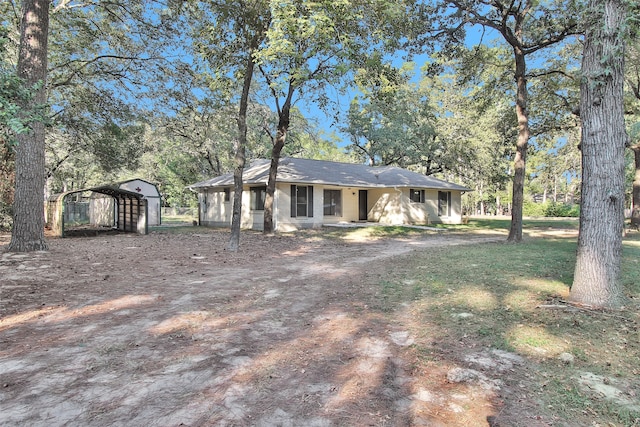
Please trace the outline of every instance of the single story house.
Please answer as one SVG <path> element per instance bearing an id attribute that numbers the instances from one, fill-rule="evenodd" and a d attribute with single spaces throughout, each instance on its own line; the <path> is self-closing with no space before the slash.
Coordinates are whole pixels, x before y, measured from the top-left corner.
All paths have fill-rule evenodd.
<path id="1" fill-rule="evenodd" d="M 444 223 L 462 223 L 461 194 L 470 190 L 466 187 L 392 166 L 374 167 L 365 165 L 293 158 L 282 158 L 279 163 L 274 200 L 274 227 L 276 231 L 288 231 L 344 222 L 376 222 L 390 225 Z M 233 198 L 233 174 L 227 174 L 193 184 L 187 188 L 198 194 L 199 208 L 199 224 L 207 226 L 229 227 L 231 223 Z M 253 162 L 243 173 L 243 185 L 242 228 L 263 229 L 265 196 L 270 164 L 269 159 L 261 159 Z"/>

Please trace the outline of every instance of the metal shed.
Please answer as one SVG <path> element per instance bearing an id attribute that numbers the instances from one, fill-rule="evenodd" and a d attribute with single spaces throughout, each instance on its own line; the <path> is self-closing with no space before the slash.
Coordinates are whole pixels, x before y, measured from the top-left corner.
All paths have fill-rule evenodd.
<path id="1" fill-rule="evenodd" d="M 91 220 L 87 213 L 87 224 L 92 225 L 108 225 L 110 229 L 125 232 L 134 232 L 140 234 L 148 234 L 148 208 L 147 201 L 144 196 L 138 193 L 122 189 L 115 185 L 105 185 L 85 189 L 75 190 L 54 195 L 48 200 L 46 211 L 46 224 L 56 236 L 65 237 L 66 226 L 65 217 L 69 222 L 69 214 L 65 214 L 65 209 L 69 210 L 71 205 L 67 199 L 70 196 L 86 192 L 103 194 L 110 197 L 114 200 L 113 207 L 113 214 L 111 218 L 111 224 L 99 224 Z"/>
<path id="2" fill-rule="evenodd" d="M 147 211 L 148 225 L 153 226 L 161 225 L 161 195 L 157 186 L 151 182 L 138 178 L 127 180 L 112 184 L 118 186 L 120 189 L 138 193 L 145 197 L 147 201 Z"/>

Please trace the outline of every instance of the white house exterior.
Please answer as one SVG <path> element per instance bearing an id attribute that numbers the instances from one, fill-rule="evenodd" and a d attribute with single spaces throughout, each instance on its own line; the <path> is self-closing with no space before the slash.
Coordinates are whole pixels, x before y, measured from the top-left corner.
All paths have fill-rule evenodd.
<path id="1" fill-rule="evenodd" d="M 469 189 L 462 186 L 392 166 L 374 167 L 363 165 L 293 158 L 282 158 L 279 163 L 274 200 L 274 227 L 276 231 L 290 231 L 303 228 L 313 228 L 328 224 L 366 221 L 392 225 L 411 224 L 448 223 L 455 224 L 461 222 L 461 194 Z M 227 174 L 191 185 L 189 189 L 198 193 L 199 207 L 199 224 L 207 226 L 228 227 L 231 223 L 233 196 L 233 174 Z M 263 229 L 264 205 L 270 160 L 262 159 L 254 162 L 243 172 L 242 227 L 259 230 Z"/>

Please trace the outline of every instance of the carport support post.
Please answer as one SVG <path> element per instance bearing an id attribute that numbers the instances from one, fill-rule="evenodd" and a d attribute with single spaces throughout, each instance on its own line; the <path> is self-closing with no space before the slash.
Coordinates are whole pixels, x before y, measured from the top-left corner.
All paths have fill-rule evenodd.
<path id="1" fill-rule="evenodd" d="M 138 215 L 137 228 L 137 232 L 144 235 L 148 234 L 148 199 L 138 199 Z"/>
<path id="2" fill-rule="evenodd" d="M 133 204 L 133 199 L 130 195 L 129 199 L 129 203 L 130 209 L 129 208 L 130 222 L 130 231 L 134 231 L 133 226 L 134 221 Z"/>
<path id="3" fill-rule="evenodd" d="M 58 206 L 60 218 L 59 216 L 60 223 L 59 221 L 60 227 L 60 237 L 64 237 L 65 233 L 65 223 L 64 219 L 65 211 L 65 201 L 66 195 L 60 199 L 60 204 L 59 208 Z"/>

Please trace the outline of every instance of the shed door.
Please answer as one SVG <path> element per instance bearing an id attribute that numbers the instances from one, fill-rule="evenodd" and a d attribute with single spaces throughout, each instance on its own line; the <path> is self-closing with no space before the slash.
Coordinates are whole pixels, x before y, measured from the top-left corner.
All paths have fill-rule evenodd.
<path id="1" fill-rule="evenodd" d="M 359 190 L 359 220 L 367 221 L 368 208 L 367 210 L 368 203 L 367 198 L 368 191 L 366 190 Z"/>

